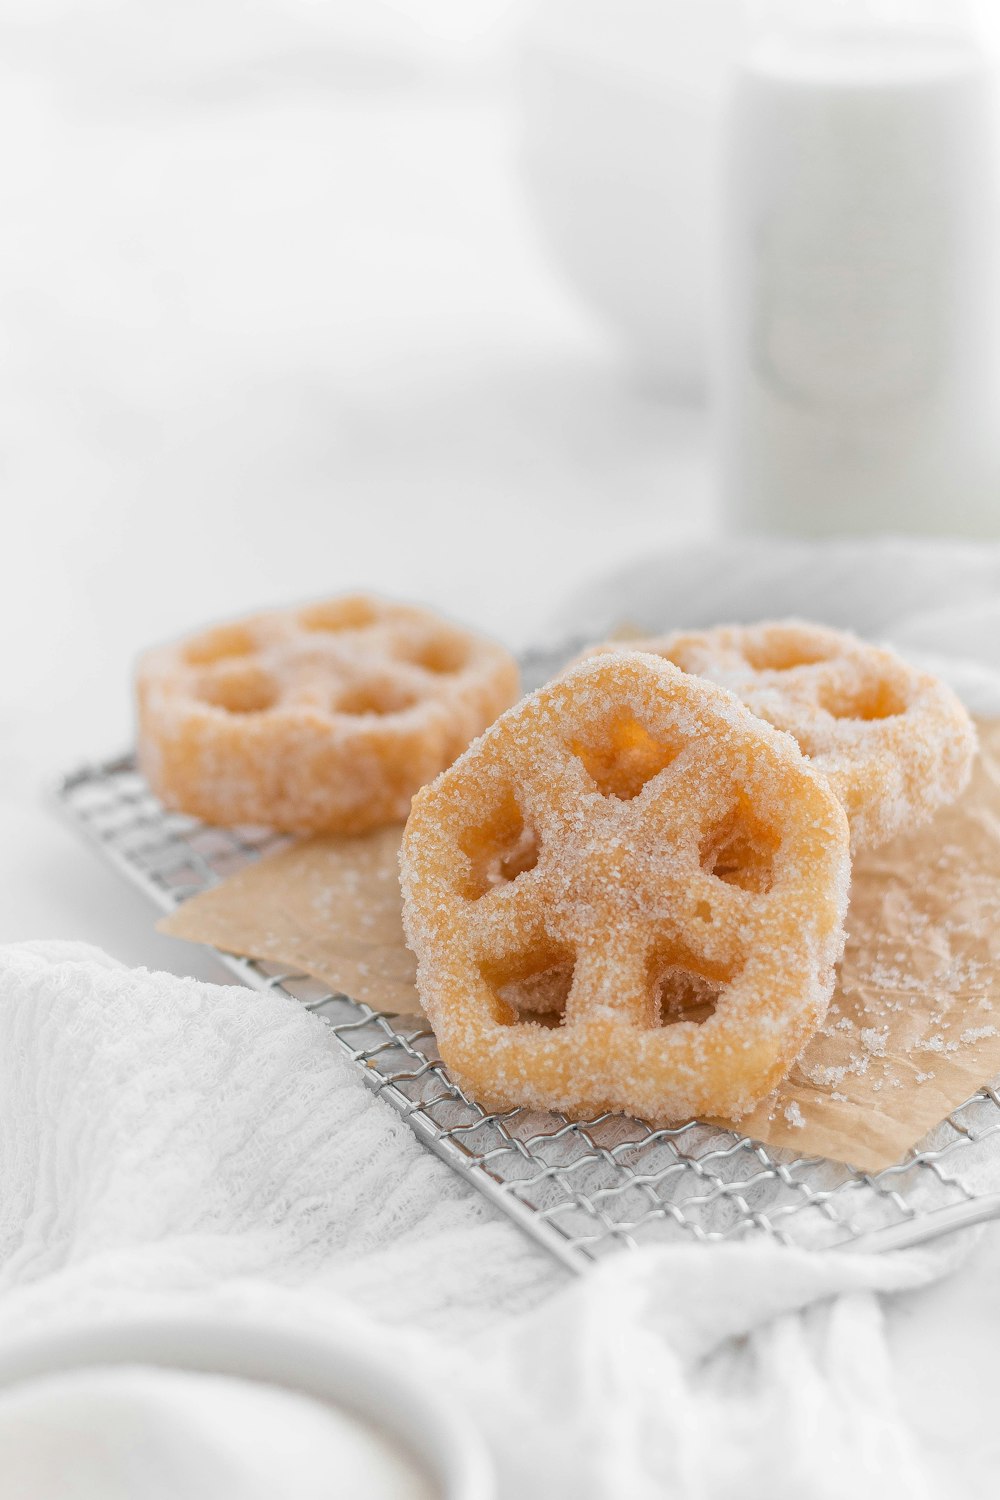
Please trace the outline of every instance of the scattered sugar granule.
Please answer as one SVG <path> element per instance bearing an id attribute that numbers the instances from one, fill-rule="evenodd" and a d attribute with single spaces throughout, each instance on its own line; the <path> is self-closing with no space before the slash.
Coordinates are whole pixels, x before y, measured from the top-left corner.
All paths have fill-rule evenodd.
<path id="1" fill-rule="evenodd" d="M 935 1077 L 934 1071 L 928 1072 L 917 1071 L 914 1075 L 915 1082 L 919 1084 L 931 1080 Z"/>
<path id="2" fill-rule="evenodd" d="M 794 1128 L 804 1128 L 806 1123 L 797 1101 L 793 1101 L 785 1107 L 783 1112 L 786 1122 Z"/>
<path id="3" fill-rule="evenodd" d="M 841 1081 L 848 1070 L 846 1066 L 829 1066 L 824 1068 L 801 1068 L 805 1076 L 811 1083 L 821 1087 L 835 1085 Z"/>
<path id="4" fill-rule="evenodd" d="M 944 1040 L 939 1032 L 934 1035 L 927 1038 L 920 1044 L 919 1049 L 934 1052 L 943 1052 L 945 1047 Z"/>
<path id="5" fill-rule="evenodd" d="M 852 1029 L 852 1022 L 847 1016 L 843 1016 L 836 1024 L 836 1029 L 841 1030 L 848 1030 Z"/>
<path id="6" fill-rule="evenodd" d="M 839 1102 L 849 1102 L 848 1096 L 836 1090 L 835 1090 L 830 1093 L 830 1098 Z"/>
<path id="7" fill-rule="evenodd" d="M 878 1031 L 874 1028 L 862 1028 L 859 1034 L 861 1042 L 866 1052 L 872 1055 L 881 1057 L 885 1055 L 889 1031 L 887 1026 Z"/>
<path id="8" fill-rule="evenodd" d="M 984 1038 L 996 1036 L 997 1032 L 996 1027 L 991 1025 L 981 1027 L 969 1028 L 961 1033 L 960 1041 L 965 1044 L 970 1044 Z"/>

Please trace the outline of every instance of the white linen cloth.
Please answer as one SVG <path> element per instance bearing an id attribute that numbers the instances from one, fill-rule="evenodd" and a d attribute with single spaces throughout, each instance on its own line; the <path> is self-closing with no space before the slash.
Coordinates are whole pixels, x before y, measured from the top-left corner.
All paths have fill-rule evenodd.
<path id="1" fill-rule="evenodd" d="M 333 1331 L 346 1323 L 379 1327 L 400 1357 L 446 1385 L 488 1434 L 506 1496 L 637 1497 L 932 1495 L 915 1414 L 898 1410 L 877 1293 L 916 1287 L 961 1261 L 969 1236 L 883 1258 L 789 1251 L 767 1245 L 675 1246 L 616 1257 L 576 1283 L 416 1142 L 403 1122 L 366 1089 L 318 1020 L 287 998 L 120 968 L 105 955 L 73 944 L 26 944 L 0 950 L 0 1339 L 77 1319 L 208 1305 Z M 996 551 L 920 546 L 758 549 L 739 546 L 643 566 L 639 575 L 593 589 L 562 617 L 564 629 L 590 633 L 625 613 L 647 628 L 793 611 L 851 624 L 910 646 L 980 659 L 957 674 L 982 712 L 1000 705 L 988 641 L 1000 638 Z"/>
<path id="2" fill-rule="evenodd" d="M 610 576 L 601 576 L 576 592 L 557 612 L 553 628 L 560 634 L 579 634 L 594 639 L 623 622 L 653 632 L 782 617 L 804 618 L 855 631 L 870 639 L 891 641 L 911 659 L 915 652 L 952 656 L 961 683 L 963 662 L 1000 670 L 1000 545 L 935 538 L 842 539 L 819 543 L 792 539 L 740 537 L 649 556 Z"/>
<path id="3" fill-rule="evenodd" d="M 839 1494 L 876 1480 L 883 1494 L 921 1493 L 912 1446 L 894 1412 L 872 1291 L 914 1286 L 946 1265 L 955 1247 L 919 1256 L 859 1257 L 741 1246 L 713 1249 L 685 1246 L 620 1257 L 577 1284 L 424 1149 L 392 1111 L 370 1094 L 320 1022 L 288 998 L 119 967 L 97 950 L 57 943 L 10 946 L 0 956 L 0 1339 L 73 1321 L 210 1305 L 332 1330 L 365 1317 L 379 1323 L 400 1355 L 447 1384 L 488 1432 L 503 1476 L 502 1496 L 727 1495 L 747 1464 L 766 1465 L 779 1493 Z"/>

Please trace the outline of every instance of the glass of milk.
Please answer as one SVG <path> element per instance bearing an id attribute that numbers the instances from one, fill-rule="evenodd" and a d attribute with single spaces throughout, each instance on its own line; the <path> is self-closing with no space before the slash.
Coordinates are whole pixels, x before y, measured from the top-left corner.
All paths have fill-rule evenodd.
<path id="1" fill-rule="evenodd" d="M 813 25 L 778 24 L 758 40 L 737 71 L 728 124 L 720 254 L 718 371 L 724 484 L 730 520 L 740 528 L 805 534 L 913 531 L 1000 535 L 1000 184 L 994 69 L 968 31 L 926 5 L 915 22 L 913 6 L 831 5 Z"/>

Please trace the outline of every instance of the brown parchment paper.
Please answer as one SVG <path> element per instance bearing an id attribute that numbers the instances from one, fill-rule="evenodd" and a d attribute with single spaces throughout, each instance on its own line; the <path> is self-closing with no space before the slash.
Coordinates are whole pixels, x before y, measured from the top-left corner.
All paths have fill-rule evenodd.
<path id="1" fill-rule="evenodd" d="M 403 940 L 398 862 L 402 825 L 394 825 L 363 836 L 348 838 L 317 837 L 292 845 L 236 872 L 218 885 L 194 897 L 157 924 L 159 931 L 210 945 L 228 953 L 279 963 L 322 980 L 332 991 L 346 994 L 377 1009 L 398 1014 L 421 1013 L 415 985 L 416 963 Z"/>
<path id="2" fill-rule="evenodd" d="M 893 1163 L 982 1083 L 1000 1072 L 1000 721 L 979 723 L 981 753 L 966 794 L 924 829 L 857 859 L 854 867 L 845 957 L 827 1020 L 777 1094 L 739 1122 L 739 1129 L 758 1140 L 876 1170 Z M 355 839 L 312 839 L 265 858 L 190 901 L 159 923 L 160 930 L 227 951 L 292 966 L 380 1010 L 419 1013 L 412 957 L 403 942 L 396 858 L 402 829 L 395 827 Z"/>

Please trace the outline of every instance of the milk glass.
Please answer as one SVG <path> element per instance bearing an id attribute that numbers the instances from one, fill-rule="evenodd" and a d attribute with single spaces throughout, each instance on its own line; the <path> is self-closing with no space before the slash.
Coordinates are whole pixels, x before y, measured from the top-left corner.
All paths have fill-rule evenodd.
<path id="1" fill-rule="evenodd" d="M 881 531 L 1000 533 L 1000 190 L 994 69 L 969 32 L 908 8 L 853 5 L 831 7 L 822 25 L 779 24 L 753 46 L 737 72 L 728 123 L 719 265 L 718 371 L 724 487 L 730 520 L 741 528 L 809 534 Z"/>

